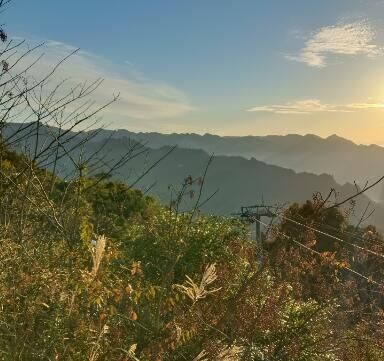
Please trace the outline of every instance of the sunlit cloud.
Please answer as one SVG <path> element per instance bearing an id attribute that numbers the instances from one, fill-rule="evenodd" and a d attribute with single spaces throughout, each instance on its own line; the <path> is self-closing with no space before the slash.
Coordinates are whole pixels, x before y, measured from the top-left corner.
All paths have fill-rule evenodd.
<path id="1" fill-rule="evenodd" d="M 327 57 L 330 55 L 342 55 L 346 56 L 357 55 L 364 55 L 369 57 L 373 57 L 382 53 L 382 49 L 374 42 L 376 34 L 372 26 L 366 21 L 358 21 L 349 23 L 339 24 L 332 26 L 324 27 L 315 32 L 305 43 L 298 55 L 287 55 L 288 59 L 304 63 L 309 66 L 321 68 L 327 66 Z"/>
<path id="2" fill-rule="evenodd" d="M 259 106 L 254 107 L 248 110 L 250 112 L 261 112 L 279 114 L 307 114 L 323 112 L 342 112 L 344 113 L 353 112 L 371 109 L 384 109 L 384 103 L 362 103 L 340 104 L 329 104 L 323 103 L 317 99 L 307 99 L 293 102 L 289 102 L 284 104 L 269 105 Z"/>
<path id="3" fill-rule="evenodd" d="M 66 78 L 66 87 L 75 87 L 78 83 L 86 81 L 91 82 L 100 78 L 104 79 L 102 85 L 95 90 L 91 97 L 95 107 L 101 106 L 111 100 L 113 96 L 119 94 L 118 100 L 102 112 L 107 121 L 122 126 L 129 120 L 154 122 L 160 120 L 172 119 L 181 117 L 195 110 L 187 97 L 182 91 L 171 85 L 158 81 L 148 79 L 139 73 L 129 62 L 125 61 L 120 64 L 116 64 L 104 58 L 85 51 L 79 50 L 63 63 L 55 73 L 53 79 L 57 82 Z M 43 77 L 62 59 L 75 50 L 73 46 L 55 41 L 46 41 L 42 47 L 38 49 L 26 60 L 18 66 L 23 67 L 27 62 L 32 63 L 35 58 L 44 52 L 44 55 L 28 73 L 38 79 Z M 19 53 L 25 51 L 26 45 L 19 48 Z M 28 43 L 36 43 L 35 40 Z"/>

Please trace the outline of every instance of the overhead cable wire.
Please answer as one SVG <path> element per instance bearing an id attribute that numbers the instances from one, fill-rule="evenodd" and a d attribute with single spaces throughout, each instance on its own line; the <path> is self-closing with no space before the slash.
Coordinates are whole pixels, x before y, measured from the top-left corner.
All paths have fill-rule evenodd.
<path id="1" fill-rule="evenodd" d="M 364 279 L 365 280 L 369 283 L 371 283 L 384 288 L 384 284 L 377 281 L 373 280 L 371 276 L 367 276 L 345 265 L 341 264 L 340 263 L 340 267 L 359 277 Z M 285 238 L 292 241 L 293 243 L 310 252 L 320 257 L 323 257 L 323 254 L 307 246 L 291 237 L 280 231 L 277 232 L 280 234 Z M 255 218 L 254 220 L 267 227 L 269 227 L 269 225 L 265 223 L 260 220 Z"/>
<path id="2" fill-rule="evenodd" d="M 307 225 L 292 219 L 281 214 L 279 214 L 272 212 L 275 215 L 280 218 L 312 231 L 326 236 L 353 247 L 365 252 L 369 253 L 373 255 L 384 259 L 384 255 L 377 252 L 348 241 L 344 240 L 340 238 L 325 232 L 313 227 Z"/>
<path id="3" fill-rule="evenodd" d="M 338 228 L 329 224 L 317 222 L 312 221 L 312 223 L 319 227 L 321 227 L 322 226 L 327 228 L 340 234 L 345 234 L 350 235 L 354 237 L 354 239 L 359 240 L 365 241 L 361 234 L 362 233 L 360 233 L 356 231 L 352 232 L 352 231 L 338 229 Z M 307 220 L 305 217 L 299 214 L 298 215 L 303 221 L 303 222 Z"/>

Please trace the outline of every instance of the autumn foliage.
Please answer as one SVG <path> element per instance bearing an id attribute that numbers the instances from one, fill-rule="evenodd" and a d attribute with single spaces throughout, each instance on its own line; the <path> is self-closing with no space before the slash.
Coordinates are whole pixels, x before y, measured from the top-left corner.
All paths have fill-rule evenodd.
<path id="1" fill-rule="evenodd" d="M 350 273 L 345 266 L 371 276 L 378 282 L 382 277 L 383 263 L 379 257 L 329 242 L 325 236 L 318 237 L 286 222 L 280 222 L 262 250 L 257 250 L 250 238 L 247 225 L 237 220 L 176 211 L 159 205 L 152 199 L 111 180 L 96 183 L 93 178 L 82 178 L 67 184 L 56 178 L 54 188 L 50 189 L 50 173 L 31 166 L 24 175 L 20 170 L 28 163 L 25 157 L 3 150 L 2 165 L 0 272 L 0 347 L 2 360 L 11 360 L 277 360 L 381 360 L 383 356 L 383 289 L 371 281 Z M 285 212 L 286 216 L 313 226 L 317 224 L 330 225 L 345 239 L 349 228 L 341 212 L 316 216 L 311 213 L 311 202 L 302 206 L 294 205 Z M 361 247 L 383 254 L 383 238 L 373 229 L 358 230 Z M 287 235 L 318 253 L 311 253 L 281 235 Z"/>

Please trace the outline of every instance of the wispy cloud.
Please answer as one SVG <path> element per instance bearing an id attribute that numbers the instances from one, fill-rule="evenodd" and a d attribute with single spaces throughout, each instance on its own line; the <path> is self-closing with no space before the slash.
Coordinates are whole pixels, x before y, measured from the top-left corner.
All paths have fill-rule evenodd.
<path id="1" fill-rule="evenodd" d="M 120 126 L 126 125 L 129 119 L 138 122 L 146 121 L 152 124 L 158 120 L 182 117 L 195 109 L 185 94 L 180 90 L 171 85 L 159 81 L 149 80 L 136 71 L 131 64 L 126 61 L 121 64 L 117 64 L 94 54 L 80 50 L 70 57 L 55 73 L 54 78 L 58 81 L 66 79 L 68 87 L 74 86 L 80 82 L 87 81 L 91 82 L 102 77 L 104 83 L 91 95 L 96 107 L 104 104 L 118 93 L 120 98 L 103 112 L 107 121 Z M 35 51 L 35 55 L 30 55 L 29 63 L 44 51 L 44 55 L 28 73 L 39 79 L 46 74 L 63 58 L 75 50 L 74 46 L 55 41 L 46 41 L 43 47 Z M 35 39 L 28 43 L 36 43 Z M 21 53 L 26 49 L 20 49 Z"/>
<path id="2" fill-rule="evenodd" d="M 384 109 L 384 103 L 362 103 L 340 104 L 326 104 L 317 99 L 307 99 L 283 104 L 281 104 L 260 106 L 254 107 L 248 110 L 250 112 L 262 112 L 278 114 L 307 114 L 323 112 L 352 112 L 364 110 L 369 109 Z"/>
<path id="3" fill-rule="evenodd" d="M 361 54 L 371 57 L 376 56 L 382 53 L 382 49 L 374 42 L 376 34 L 372 26 L 366 21 L 358 21 L 354 22 L 335 25 L 321 28 L 313 34 L 305 43 L 299 54 L 294 56 L 290 55 L 287 56 L 288 59 L 304 63 L 313 67 L 325 67 L 327 64 L 326 60 L 329 55 L 354 55 Z"/>

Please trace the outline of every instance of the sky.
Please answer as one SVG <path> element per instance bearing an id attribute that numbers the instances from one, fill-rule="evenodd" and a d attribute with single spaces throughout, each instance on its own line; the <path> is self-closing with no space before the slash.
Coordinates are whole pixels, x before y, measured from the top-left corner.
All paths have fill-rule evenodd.
<path id="1" fill-rule="evenodd" d="M 363 144 L 384 144 L 384 0 L 118 0 L 69 0 L 65 1 L 39 0 L 13 0 L 1 17 L 10 37 L 25 40 L 29 47 L 44 41 L 44 47 L 37 50 L 44 53 L 44 57 L 35 68 L 36 73 L 43 74 L 60 59 L 75 49 L 80 48 L 59 70 L 56 76 L 69 78 L 73 82 L 103 78 L 104 82 L 94 95 L 95 102 L 102 104 L 119 92 L 119 100 L 104 111 L 103 120 L 108 128 L 124 128 L 132 131 L 187 132 L 227 135 L 305 134 L 310 133 L 325 137 L 336 134 Z"/>

